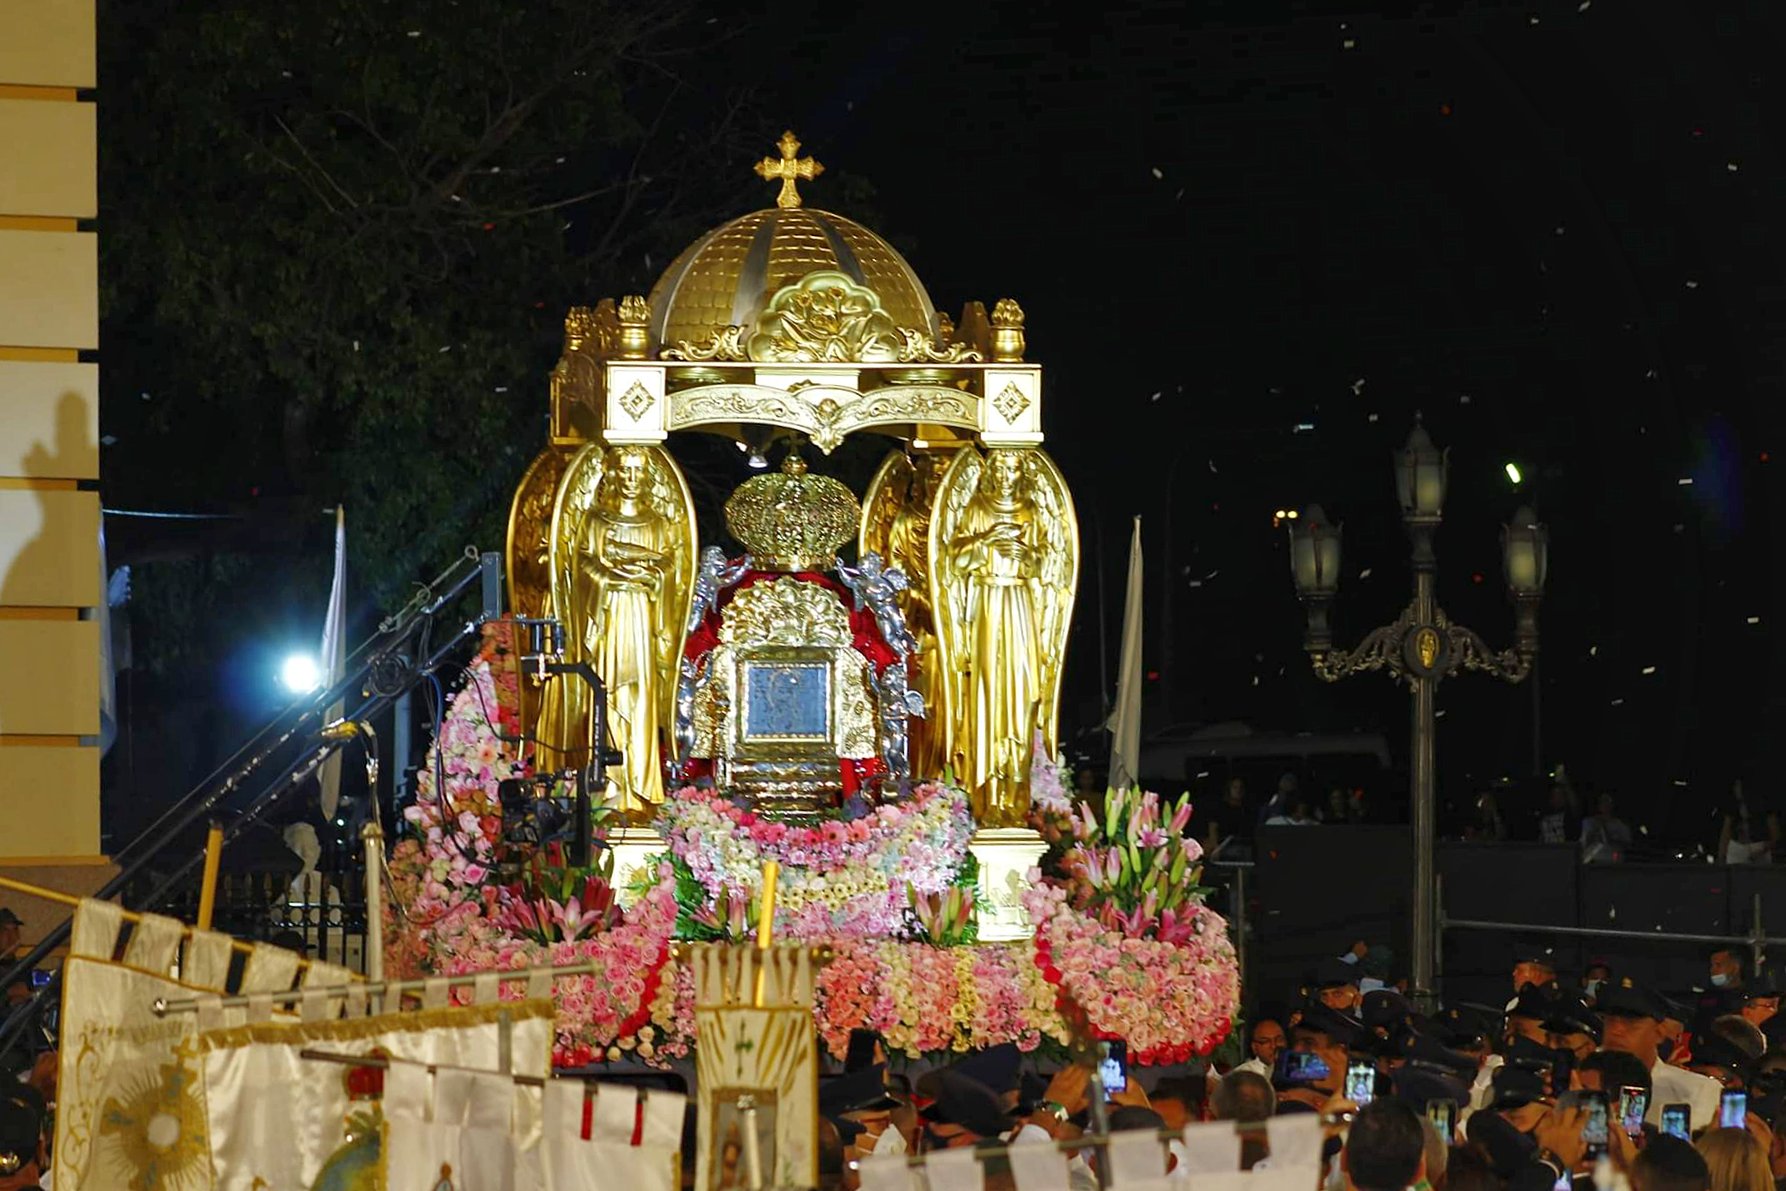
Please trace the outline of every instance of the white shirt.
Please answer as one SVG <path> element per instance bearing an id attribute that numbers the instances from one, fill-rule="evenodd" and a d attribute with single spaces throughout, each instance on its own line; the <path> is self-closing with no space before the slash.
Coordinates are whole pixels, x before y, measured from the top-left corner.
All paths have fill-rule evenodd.
<path id="1" fill-rule="evenodd" d="M 1027 1121 L 1007 1136 L 1007 1144 L 1046 1143 L 1052 1143 L 1053 1137 L 1043 1128 Z"/>
<path id="2" fill-rule="evenodd" d="M 1272 1071 L 1262 1060 L 1255 1056 L 1236 1065 L 1232 1070 L 1253 1072 L 1267 1079 L 1271 1078 Z"/>
<path id="3" fill-rule="evenodd" d="M 1677 1103 L 1687 1103 L 1690 1107 L 1690 1129 L 1696 1131 L 1717 1124 L 1722 1087 L 1715 1079 L 1666 1064 L 1659 1059 L 1651 1068 L 1652 1090 L 1649 1110 L 1645 1118 L 1647 1123 L 1660 1126 L 1661 1111 L 1664 1106 Z"/>

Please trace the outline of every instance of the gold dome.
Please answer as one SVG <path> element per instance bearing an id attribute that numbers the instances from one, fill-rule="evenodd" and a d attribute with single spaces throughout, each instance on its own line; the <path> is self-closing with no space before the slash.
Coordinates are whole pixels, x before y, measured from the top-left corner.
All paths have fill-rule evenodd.
<path id="1" fill-rule="evenodd" d="M 878 235 L 840 215 L 803 207 L 775 207 L 750 213 L 706 233 L 672 262 L 653 287 L 649 299 L 652 338 L 663 348 L 685 341 L 702 344 L 728 325 L 754 330 L 759 315 L 773 293 L 815 271 L 839 271 L 875 292 L 895 325 L 937 335 L 936 312 L 921 281 L 900 254 Z"/>

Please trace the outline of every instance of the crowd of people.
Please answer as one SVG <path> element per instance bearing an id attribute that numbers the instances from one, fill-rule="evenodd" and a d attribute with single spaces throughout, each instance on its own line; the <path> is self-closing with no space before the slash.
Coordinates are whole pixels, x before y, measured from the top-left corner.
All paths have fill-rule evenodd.
<path id="1" fill-rule="evenodd" d="M 1747 978 L 1741 953 L 1720 949 L 1709 956 L 1704 989 L 1683 1002 L 1597 964 L 1565 983 L 1547 949 L 1530 946 L 1515 956 L 1504 1009 L 1456 1008 L 1424 1015 L 1394 987 L 1369 987 L 1356 953 L 1319 965 L 1296 1012 L 1250 1022 L 1243 1059 L 1142 1087 L 1134 1078 L 1108 1095 L 1107 1128 L 1177 1131 L 1191 1121 L 1216 1120 L 1255 1126 L 1277 1115 L 1318 1113 L 1328 1136 L 1322 1188 L 1337 1191 L 1568 1191 L 1567 1184 L 1646 1191 L 1773 1191 L 1786 1174 L 1786 1028 L 1777 987 Z M 1067 1065 L 1046 1079 L 1023 1071 L 1014 1047 L 982 1052 L 911 1083 L 877 1065 L 866 1038 L 862 1062 L 822 1091 L 825 1168 L 831 1186 L 853 1187 L 852 1160 L 870 1155 L 972 1146 L 987 1152 L 987 1186 L 1000 1186 L 1003 1148 L 1033 1142 L 1066 1142 L 1094 1128 L 1092 1067 Z M 1073 1191 L 1097 1187 L 1095 1146 L 1070 1160 Z M 1257 1129 L 1243 1132 L 1240 1163 L 1247 1169 L 1270 1158 L 1267 1134 Z M 1176 1169 L 1175 1141 L 1166 1146 L 1168 1169 Z"/>

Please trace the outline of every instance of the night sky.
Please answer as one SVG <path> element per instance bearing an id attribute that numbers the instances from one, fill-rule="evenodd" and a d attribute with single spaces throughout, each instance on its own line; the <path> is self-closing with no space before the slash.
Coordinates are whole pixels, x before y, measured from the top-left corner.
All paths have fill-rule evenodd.
<path id="1" fill-rule="evenodd" d="M 1501 587 L 1497 526 L 1524 500 L 1552 527 L 1550 585 L 1542 615 L 1543 753 L 1588 786 L 1618 791 L 1636 823 L 1698 835 L 1709 829 L 1706 800 L 1738 773 L 1774 797 L 1780 790 L 1770 728 L 1781 716 L 1776 563 L 1781 494 L 1766 457 L 1780 430 L 1782 185 L 1775 69 L 1784 30 L 1769 6 L 1604 3 L 1402 6 L 1233 4 L 993 5 L 921 31 L 884 32 L 884 12 L 799 40 L 788 114 L 816 153 L 872 177 L 889 226 L 942 306 L 1012 294 L 1028 311 L 1030 355 L 1049 367 L 1048 441 L 1076 489 L 1087 555 L 1071 682 L 1080 699 L 1096 699 L 1100 547 L 1113 668 L 1129 515 L 1146 518 L 1150 665 L 1160 674 L 1148 725 L 1236 719 L 1285 730 L 1381 727 L 1403 748 L 1407 697 L 1379 675 L 1328 687 L 1309 676 L 1276 510 L 1317 501 L 1346 526 L 1346 563 L 1337 615 L 1342 644 L 1393 616 L 1407 596 L 1407 566 L 1388 461 L 1418 411 L 1453 463 L 1439 575 L 1441 605 L 1498 645 L 1510 644 L 1511 618 Z M 1466 775 L 1530 772 L 1530 692 L 1469 674 L 1441 688 L 1440 758 L 1454 800 Z M 1512 459 L 1526 479 L 1516 492 L 1502 469 Z"/>
<path id="2" fill-rule="evenodd" d="M 1418 412 L 1451 458 L 1451 489 L 1439 542 L 1439 602 L 1496 646 L 1510 644 L 1512 616 L 1501 589 L 1498 527 L 1519 503 L 1532 503 L 1552 530 L 1550 584 L 1541 614 L 1543 762 L 1608 791 L 1650 832 L 1710 839 L 1709 802 L 1738 774 L 1777 802 L 1780 622 L 1780 396 L 1786 353 L 1786 181 L 1777 129 L 1786 23 L 1771 4 L 1588 2 L 1377 6 L 1239 0 L 1207 4 L 989 4 L 942 7 L 712 4 L 717 52 L 694 76 L 718 98 L 744 86 L 765 139 L 791 126 L 830 172 L 804 189 L 810 204 L 866 217 L 907 255 L 941 309 L 1014 296 L 1028 312 L 1029 358 L 1045 365 L 1047 441 L 1074 489 L 1086 553 L 1063 719 L 1084 728 L 1098 719 L 1101 644 L 1113 682 L 1130 517 L 1144 516 L 1150 682 L 1147 726 L 1236 720 L 1276 731 L 1380 729 L 1403 756 L 1408 699 L 1380 674 L 1326 687 L 1310 675 L 1275 509 L 1318 503 L 1345 525 L 1346 570 L 1334 616 L 1342 645 L 1397 614 L 1409 590 L 1389 460 Z M 1532 771 L 1531 692 L 1467 674 L 1440 689 L 1440 768 L 1452 803 L 1492 776 Z M 848 205 L 849 179 L 872 187 L 871 210 Z"/>

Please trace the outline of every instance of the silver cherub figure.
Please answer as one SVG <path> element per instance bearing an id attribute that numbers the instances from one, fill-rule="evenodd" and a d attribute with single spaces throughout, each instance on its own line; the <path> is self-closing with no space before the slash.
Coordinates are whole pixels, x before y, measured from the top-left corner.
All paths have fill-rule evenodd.
<path id="1" fill-rule="evenodd" d="M 887 766 L 887 782 L 902 794 L 909 790 L 910 780 L 908 717 L 923 718 L 926 710 L 921 693 L 909 688 L 906 663 L 901 660 L 885 666 L 876 681 L 879 698 L 880 741 L 883 758 Z"/>
<path id="2" fill-rule="evenodd" d="M 887 644 L 902 660 L 918 651 L 918 643 L 908 628 L 897 600 L 899 593 L 907 589 L 909 580 L 898 568 L 886 566 L 879 554 L 870 551 L 862 556 L 858 567 L 849 567 L 839 558 L 835 559 L 835 567 L 842 581 L 852 593 L 858 610 L 865 607 L 873 612 L 881 635 Z"/>
<path id="3" fill-rule="evenodd" d="M 738 582 L 751 568 L 752 560 L 748 554 L 742 556 L 738 562 L 729 566 L 724 551 L 718 546 L 710 545 L 703 550 L 698 573 L 692 594 L 686 632 L 694 633 L 709 613 L 716 610 L 720 593 Z"/>

